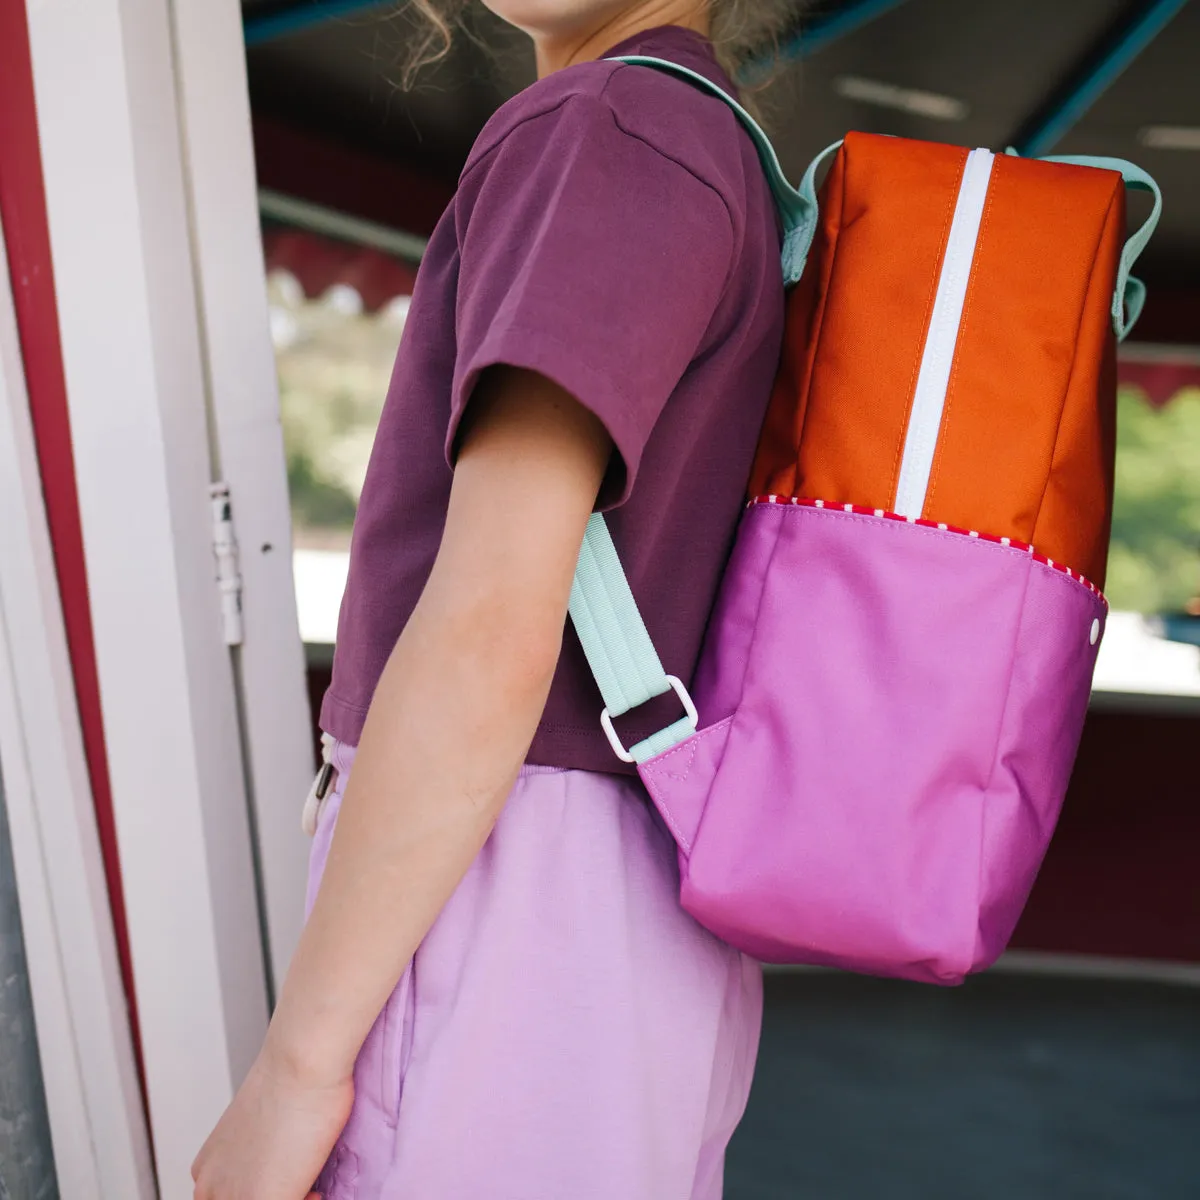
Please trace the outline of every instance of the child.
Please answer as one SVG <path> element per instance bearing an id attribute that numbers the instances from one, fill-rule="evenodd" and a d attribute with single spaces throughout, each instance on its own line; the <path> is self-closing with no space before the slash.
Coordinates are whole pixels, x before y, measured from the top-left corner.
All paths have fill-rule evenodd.
<path id="1" fill-rule="evenodd" d="M 714 1200 L 721 1195 L 725 1147 L 746 1105 L 760 1029 L 760 967 L 701 928 L 679 908 L 674 843 L 600 729 L 600 699 L 565 611 L 587 516 L 605 510 L 632 586 L 667 669 L 689 680 L 732 537 L 780 349 L 783 319 L 779 224 L 755 148 L 726 104 L 673 76 L 601 57 L 637 53 L 674 60 L 732 89 L 708 33 L 768 34 L 784 6 L 737 0 L 492 0 L 487 6 L 534 39 L 540 80 L 498 110 L 478 138 L 423 263 L 358 511 L 332 684 L 321 711 L 335 780 L 317 821 L 308 922 L 259 1058 L 193 1167 L 199 1200 L 547 1200 Z M 670 697 L 639 708 L 621 728 L 628 745 L 677 718 Z"/>

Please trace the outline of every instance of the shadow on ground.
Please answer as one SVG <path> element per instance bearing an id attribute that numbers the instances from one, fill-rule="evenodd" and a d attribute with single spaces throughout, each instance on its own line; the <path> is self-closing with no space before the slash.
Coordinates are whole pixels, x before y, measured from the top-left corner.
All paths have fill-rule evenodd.
<path id="1" fill-rule="evenodd" d="M 730 1146 L 725 1200 L 1200 1200 L 1200 989 L 1176 985 L 990 974 L 949 990 L 833 974 L 800 972 L 768 975 L 764 1032 L 758 1072 L 745 1121 Z"/>

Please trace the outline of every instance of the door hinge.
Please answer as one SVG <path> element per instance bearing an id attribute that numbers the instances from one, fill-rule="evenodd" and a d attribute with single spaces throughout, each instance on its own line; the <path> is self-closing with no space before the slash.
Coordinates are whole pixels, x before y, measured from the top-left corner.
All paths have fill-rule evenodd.
<path id="1" fill-rule="evenodd" d="M 219 592 L 224 642 L 230 646 L 242 645 L 244 634 L 242 607 L 242 579 L 240 574 L 238 547 L 234 526 L 229 486 L 225 483 L 215 483 L 210 488 L 212 519 L 213 550 L 216 566 L 216 580 Z"/>

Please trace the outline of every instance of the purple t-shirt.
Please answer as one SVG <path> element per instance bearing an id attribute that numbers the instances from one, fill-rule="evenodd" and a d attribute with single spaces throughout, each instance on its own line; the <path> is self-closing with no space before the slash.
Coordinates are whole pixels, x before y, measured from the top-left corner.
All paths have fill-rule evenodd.
<path id="1" fill-rule="evenodd" d="M 481 371 L 497 363 L 533 369 L 556 381 L 602 420 L 616 448 L 600 497 L 635 596 L 667 670 L 689 682 L 744 500 L 744 490 L 779 357 L 783 323 L 779 223 L 755 148 L 735 116 L 719 98 L 652 68 L 598 61 L 562 69 L 529 87 L 500 108 L 480 134 L 422 262 L 358 509 L 330 688 L 324 698 L 320 725 L 337 739 L 356 744 L 379 676 L 429 576 L 442 534 L 451 484 L 454 435 Z M 602 702 L 570 622 L 547 705 L 528 756 L 535 763 L 610 772 L 632 771 L 616 759 L 599 725 Z M 734 91 L 703 36 L 674 26 L 648 31 L 610 50 L 669 58 Z M 617 726 L 629 745 L 678 718 L 678 701 L 664 696 L 630 714 Z"/>

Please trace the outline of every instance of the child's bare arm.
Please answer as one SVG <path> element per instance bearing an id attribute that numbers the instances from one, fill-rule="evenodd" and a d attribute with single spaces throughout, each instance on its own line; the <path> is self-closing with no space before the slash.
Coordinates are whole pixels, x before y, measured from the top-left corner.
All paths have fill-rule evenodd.
<path id="1" fill-rule="evenodd" d="M 599 421 L 559 387 L 538 374 L 502 367 L 487 372 L 474 395 L 458 458 L 444 535 L 432 575 L 378 685 L 343 802 L 319 896 L 288 974 L 263 1052 L 193 1166 L 198 1200 L 297 1200 L 306 1194 L 350 1112 L 352 1067 L 359 1048 L 403 969 L 487 837 L 510 790 L 541 716 L 559 654 L 570 586 L 585 526 L 611 453 L 611 441 Z"/>
<path id="2" fill-rule="evenodd" d="M 495 367 L 476 391 L 459 453 L 443 541 L 429 583 L 382 676 L 364 730 L 319 895 L 281 999 L 268 1045 L 320 1074 L 348 1072 L 361 1042 L 399 975 L 492 828 L 537 727 L 559 653 L 570 587 L 582 535 L 611 452 L 611 442 L 598 420 L 561 389 L 539 374 Z"/>

